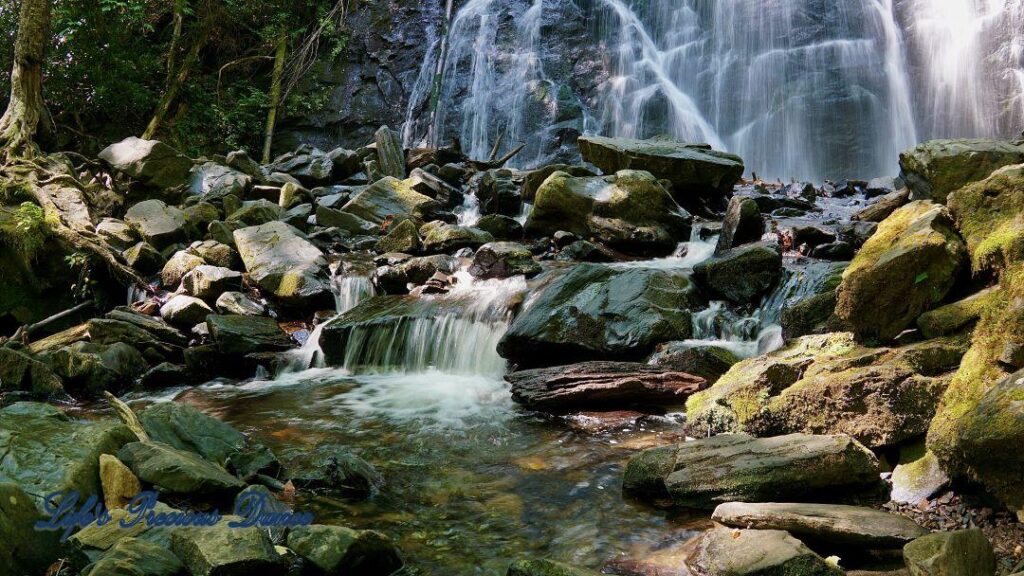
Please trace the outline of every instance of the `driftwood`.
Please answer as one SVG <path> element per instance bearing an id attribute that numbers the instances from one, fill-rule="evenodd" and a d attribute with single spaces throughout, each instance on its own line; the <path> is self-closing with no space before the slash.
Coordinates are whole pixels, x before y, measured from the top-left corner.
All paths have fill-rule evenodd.
<path id="1" fill-rule="evenodd" d="M 71 308 L 50 316 L 33 324 L 24 325 L 19 328 L 11 338 L 15 340 L 25 341 L 30 337 L 32 333 L 58 321 L 62 320 L 87 309 L 95 305 L 91 300 L 77 305 Z"/>
<path id="2" fill-rule="evenodd" d="M 481 161 L 475 160 L 469 160 L 468 163 L 472 168 L 478 171 L 484 171 L 503 167 L 507 162 L 520 153 L 526 144 L 522 143 L 500 158 L 496 160 Z"/>
<path id="3" fill-rule="evenodd" d="M 124 424 L 134 433 L 140 442 L 149 443 L 151 440 L 134 411 L 125 403 L 117 398 L 109 392 L 104 391 L 104 395 L 108 402 L 115 411 Z"/>

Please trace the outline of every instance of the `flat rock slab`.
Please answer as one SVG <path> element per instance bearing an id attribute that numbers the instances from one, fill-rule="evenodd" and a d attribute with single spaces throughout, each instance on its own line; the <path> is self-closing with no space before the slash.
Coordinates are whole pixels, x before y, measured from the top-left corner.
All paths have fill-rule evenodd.
<path id="1" fill-rule="evenodd" d="M 726 434 L 709 438 L 646 450 L 636 455 L 628 462 L 624 474 L 623 491 L 647 499 L 668 499 L 677 507 L 707 509 L 726 502 L 804 501 L 827 493 L 831 495 L 845 491 L 858 491 L 879 485 L 879 462 L 869 450 L 849 436 L 793 434 L 768 438 L 755 438 L 745 434 Z"/>
<path id="2" fill-rule="evenodd" d="M 840 505 L 792 503 L 752 503 L 733 502 L 719 505 L 711 516 L 713 520 L 729 527 L 775 530 L 785 530 L 798 537 L 807 537 L 830 544 L 862 546 L 869 548 L 899 548 L 908 542 L 927 534 L 927 530 L 905 517 L 869 508 Z"/>
<path id="3" fill-rule="evenodd" d="M 707 382 L 702 378 L 681 372 L 663 370 L 638 363 L 596 361 L 557 367 L 526 370 L 507 375 L 505 379 L 511 383 L 513 399 L 533 409 L 549 411 L 601 406 L 627 406 L 633 404 L 683 404 L 690 395 L 707 387 Z"/>
<path id="4" fill-rule="evenodd" d="M 830 564 L 788 533 L 780 530 L 738 530 L 719 528 L 705 533 L 698 549 L 688 563 L 699 574 L 710 576 L 770 576 L 781 575 L 808 576 L 841 576 L 843 571 Z"/>

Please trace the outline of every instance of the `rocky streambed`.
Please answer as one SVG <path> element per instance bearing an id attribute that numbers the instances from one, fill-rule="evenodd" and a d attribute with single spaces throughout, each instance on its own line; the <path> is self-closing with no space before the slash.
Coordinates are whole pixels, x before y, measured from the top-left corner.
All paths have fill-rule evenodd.
<path id="1" fill-rule="evenodd" d="M 41 321 L 42 311 L 0 347 L 0 490 L 5 492 L 0 561 L 16 573 L 42 574 L 53 564 L 71 574 L 515 574 L 839 574 L 845 572 L 1006 575 L 1021 562 L 1021 413 L 1024 144 L 992 141 L 939 141 L 903 153 L 901 178 L 809 184 L 742 180 L 743 160 L 703 145 L 585 137 L 578 142 L 584 163 L 519 171 L 467 157 L 455 148 L 403 150 L 398 134 L 384 127 L 360 150 L 301 148 L 261 167 L 243 152 L 193 161 L 160 142 L 129 139 L 102 152 L 106 202 L 84 204 L 86 227 L 151 283 L 130 288 L 127 302 Z M 52 492 L 96 493 L 117 516 L 140 489 L 155 489 L 160 511 L 227 511 L 253 493 L 279 514 L 312 513 L 314 525 L 261 528 L 144 526 L 129 532 L 89 522 L 66 542 L 31 528 Z"/>

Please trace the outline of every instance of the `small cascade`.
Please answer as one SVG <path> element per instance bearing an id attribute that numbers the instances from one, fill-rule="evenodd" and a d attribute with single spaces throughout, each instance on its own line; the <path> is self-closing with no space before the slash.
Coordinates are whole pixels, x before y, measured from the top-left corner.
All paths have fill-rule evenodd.
<path id="1" fill-rule="evenodd" d="M 471 192 L 464 195 L 463 204 L 454 210 L 457 218 L 457 224 L 460 226 L 474 226 L 479 220 L 481 216 L 479 200 L 475 192 Z"/>
<path id="2" fill-rule="evenodd" d="M 331 285 L 335 296 L 336 310 L 336 317 L 350 310 L 363 301 L 371 297 L 376 293 L 370 277 L 365 276 L 353 275 L 351 276 L 333 276 Z M 292 356 L 285 369 L 285 373 L 297 372 L 311 368 L 324 368 L 323 354 L 319 343 L 321 332 L 328 322 L 322 322 L 316 325 L 300 348 L 292 352 Z"/>
<path id="3" fill-rule="evenodd" d="M 449 374 L 473 375 L 500 378 L 505 372 L 507 362 L 497 354 L 497 345 L 510 324 L 513 305 L 527 288 L 525 280 L 522 276 L 508 279 L 477 281 L 464 270 L 457 273 L 455 287 L 448 294 L 422 297 L 413 305 L 414 313 L 401 316 L 387 324 L 353 328 L 347 338 L 344 367 L 352 373 L 371 373 L 390 372 L 413 373 L 437 371 Z"/>

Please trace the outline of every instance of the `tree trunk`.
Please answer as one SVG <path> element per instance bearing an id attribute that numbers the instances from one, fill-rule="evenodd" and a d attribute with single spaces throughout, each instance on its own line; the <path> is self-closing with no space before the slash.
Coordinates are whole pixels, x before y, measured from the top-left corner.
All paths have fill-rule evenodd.
<path id="1" fill-rule="evenodd" d="M 6 112 L 0 120 L 0 142 L 9 154 L 24 154 L 33 146 L 40 120 L 46 116 L 42 95 L 42 67 L 50 37 L 51 0 L 22 0 L 19 16 L 19 25 L 15 48 L 14 62 L 11 78 L 11 96 Z"/>
<path id="2" fill-rule="evenodd" d="M 270 94 L 270 108 L 268 113 L 262 158 L 262 163 L 270 164 L 273 137 L 278 114 L 281 102 L 281 87 L 287 48 L 287 35 L 283 33 L 278 37 Z"/>
<path id="3" fill-rule="evenodd" d="M 142 136 L 143 139 L 152 139 L 156 134 L 165 119 L 177 97 L 178 93 L 188 78 L 199 59 L 199 54 L 209 37 L 209 26 L 203 24 L 199 34 L 182 63 L 179 69 L 166 88 L 164 93 L 151 120 Z"/>
<path id="4" fill-rule="evenodd" d="M 177 53 L 179 49 L 182 34 L 184 17 L 184 12 L 187 4 L 187 0 L 175 0 L 173 15 L 173 28 L 172 37 L 167 58 L 167 70 L 166 83 L 169 85 L 173 79 L 177 68 Z"/>

